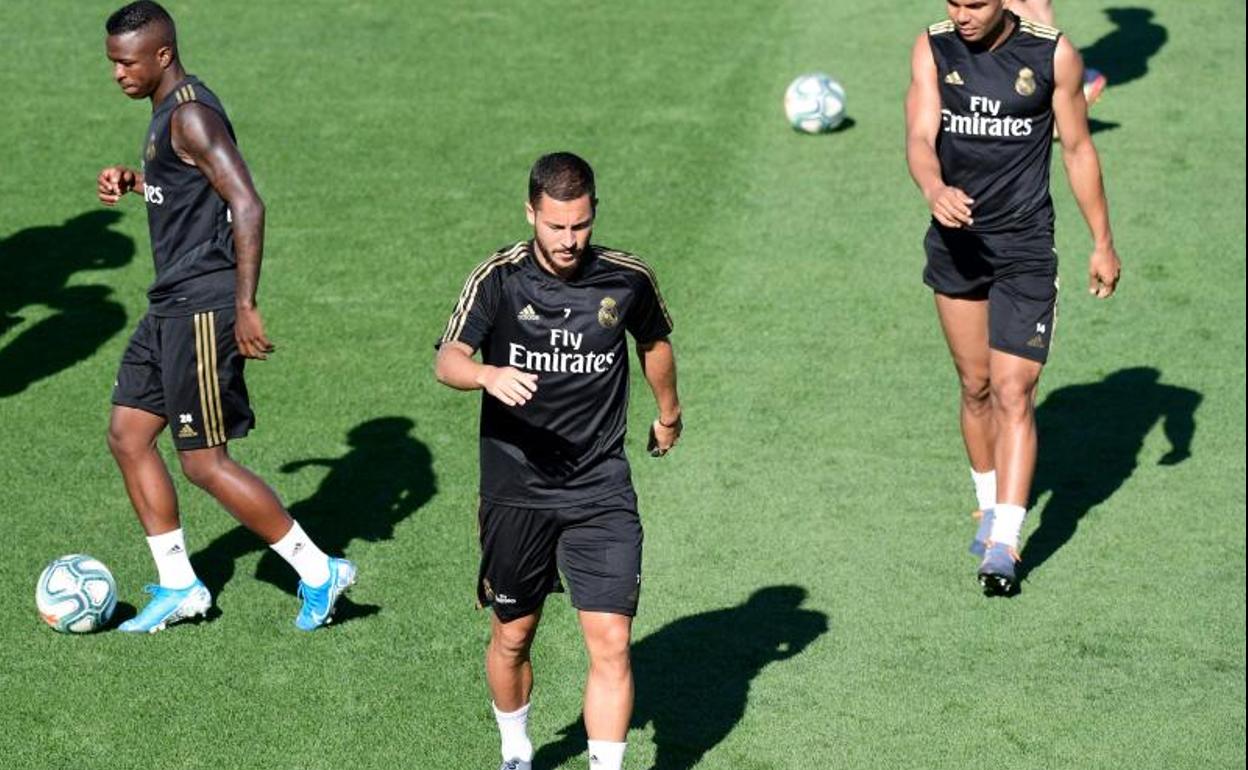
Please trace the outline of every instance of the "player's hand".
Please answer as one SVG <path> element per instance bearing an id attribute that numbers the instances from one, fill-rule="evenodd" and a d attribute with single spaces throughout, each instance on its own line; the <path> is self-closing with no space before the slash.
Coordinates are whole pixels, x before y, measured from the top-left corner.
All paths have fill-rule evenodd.
<path id="1" fill-rule="evenodd" d="M 97 194 L 100 201 L 105 205 L 114 206 L 123 195 L 135 189 L 137 180 L 137 176 L 133 170 L 120 166 L 112 166 L 102 170 L 97 178 Z"/>
<path id="2" fill-rule="evenodd" d="M 678 414 L 675 420 L 664 421 L 661 417 L 654 420 L 651 425 L 648 439 L 647 450 L 652 457 L 662 457 L 676 445 L 683 430 L 683 418 Z"/>
<path id="3" fill-rule="evenodd" d="M 275 346 L 270 342 L 265 333 L 262 320 L 257 307 L 236 307 L 235 338 L 240 353 L 246 358 L 264 360 L 275 350 Z"/>
<path id="4" fill-rule="evenodd" d="M 975 202 L 965 192 L 958 188 L 949 186 L 943 186 L 934 191 L 928 198 L 929 207 L 936 220 L 943 226 L 956 229 L 973 224 L 971 205 Z"/>
<path id="5" fill-rule="evenodd" d="M 1113 245 L 1098 247 L 1092 254 L 1089 261 L 1089 292 L 1099 298 L 1107 298 L 1113 295 L 1120 278 L 1121 268 L 1121 263 Z"/>
<path id="6" fill-rule="evenodd" d="M 497 367 L 485 365 L 478 376 L 478 382 L 489 394 L 508 406 L 522 406 L 532 398 L 537 389 L 538 375 L 521 371 L 512 367 Z"/>

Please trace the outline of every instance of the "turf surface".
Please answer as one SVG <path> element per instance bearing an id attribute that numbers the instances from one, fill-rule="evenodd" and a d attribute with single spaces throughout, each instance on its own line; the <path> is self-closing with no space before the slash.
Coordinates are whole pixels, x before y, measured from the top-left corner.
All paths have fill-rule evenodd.
<path id="1" fill-rule="evenodd" d="M 966 551 L 973 500 L 956 426 L 956 382 L 920 275 L 925 209 L 904 171 L 901 105 L 913 35 L 944 12 L 940 2 L 715 2 L 173 3 L 186 64 L 224 99 L 270 214 L 261 303 L 279 354 L 248 371 L 261 426 L 234 453 L 276 486 L 311 533 L 359 563 L 362 578 L 342 625 L 308 636 L 294 630 L 293 578 L 206 497 L 178 480 L 189 544 L 219 603 L 215 620 L 142 639 L 111 633 L 70 639 L 43 628 L 30 601 L 37 572 L 55 554 L 88 551 L 113 567 L 124 603 L 140 605 L 152 568 L 103 438 L 110 385 L 151 273 L 145 218 L 137 197 L 108 214 L 94 202 L 94 176 L 104 164 L 135 161 L 148 110 L 118 94 L 103 56 L 102 23 L 112 4 L 62 1 L 0 5 L 5 120 L 0 121 L 0 293 L 0 518 L 7 541 L 0 567 L 0 765 L 16 768 L 490 768 L 498 759 L 480 665 L 487 618 L 473 609 L 476 398 L 435 385 L 430 350 L 467 272 L 498 245 L 527 235 L 521 205 L 528 165 L 544 150 L 574 148 L 597 166 L 603 203 L 595 239 L 649 258 L 675 317 L 688 435 L 673 457 L 651 462 L 630 439 L 647 532 L 646 584 L 636 630 L 638 705 L 627 765 L 660 768 L 963 768 L 1003 763 L 1026 768 L 1212 768 L 1244 765 L 1245 258 L 1244 4 L 1233 2 L 1168 3 L 1106 14 L 1111 2 L 1060 3 L 1059 21 L 1112 81 L 1094 116 L 1125 274 L 1120 296 L 1100 304 L 1082 292 L 1089 241 L 1054 155 L 1064 298 L 1057 346 L 1038 397 L 1043 449 L 1022 594 L 1008 601 L 980 597 Z M 538 679 L 531 730 L 545 766 L 582 767 L 576 724 L 584 662 L 572 611 L 556 596 L 535 650 Z M 811 68 L 831 71 L 847 88 L 853 125 L 831 136 L 805 137 L 787 130 L 778 106 L 788 79 Z M 640 386 L 631 413 L 643 426 L 653 407 Z"/>

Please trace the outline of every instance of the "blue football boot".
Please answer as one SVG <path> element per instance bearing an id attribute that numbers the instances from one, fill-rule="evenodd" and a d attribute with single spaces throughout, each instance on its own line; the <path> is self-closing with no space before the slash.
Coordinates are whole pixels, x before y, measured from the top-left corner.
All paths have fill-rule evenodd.
<path id="1" fill-rule="evenodd" d="M 139 633 L 155 633 L 178 621 L 204 616 L 210 608 L 212 603 L 211 594 L 203 583 L 198 579 L 185 589 L 173 589 L 155 585 L 147 585 L 144 590 L 154 596 L 137 616 L 121 624 L 117 630 L 122 632 Z"/>
<path id="2" fill-rule="evenodd" d="M 1016 573 L 1016 558 L 1014 550 L 1007 546 L 995 543 L 988 546 L 977 574 L 980 585 L 987 596 L 1009 596 L 1017 590 Z"/>
<path id="3" fill-rule="evenodd" d="M 982 559 L 987 549 L 986 544 L 991 535 L 992 525 L 994 517 L 992 508 L 987 510 L 977 511 L 980 515 L 978 528 L 973 540 L 968 549 L 971 554 L 976 557 Z"/>
<path id="4" fill-rule="evenodd" d="M 310 586 L 301 580 L 298 587 L 298 595 L 304 601 L 294 624 L 301 630 L 310 631 L 331 622 L 335 603 L 356 581 L 356 566 L 348 560 L 341 558 L 329 557 L 330 578 L 322 585 L 316 587 Z"/>

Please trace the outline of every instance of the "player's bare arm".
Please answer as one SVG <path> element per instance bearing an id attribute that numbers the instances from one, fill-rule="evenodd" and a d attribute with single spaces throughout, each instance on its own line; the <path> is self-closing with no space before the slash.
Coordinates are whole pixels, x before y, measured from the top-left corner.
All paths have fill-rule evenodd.
<path id="1" fill-rule="evenodd" d="M 235 337 L 240 351 L 245 357 L 264 360 L 275 348 L 266 336 L 256 300 L 263 250 L 265 210 L 244 161 L 220 116 L 208 107 L 192 103 L 183 106 L 175 113 L 172 123 L 172 139 L 174 150 L 183 161 L 199 169 L 230 209 L 237 265 Z"/>
<path id="2" fill-rule="evenodd" d="M 1094 246 L 1089 262 L 1089 292 L 1101 299 L 1114 294 L 1120 275 L 1121 265 L 1113 241 L 1098 155 L 1092 140 L 1087 121 L 1087 106 L 1082 89 L 1083 69 L 1081 58 L 1071 43 L 1063 36 L 1058 42 L 1055 54 L 1053 110 L 1062 148 L 1064 163 L 1071 188 L 1093 238 Z"/>
<path id="3" fill-rule="evenodd" d="M 936 142 L 941 126 L 941 106 L 936 67 L 926 32 L 917 37 L 912 55 L 912 77 L 906 100 L 907 161 L 911 175 L 927 202 L 935 219 L 944 227 L 957 228 L 973 223 L 971 208 L 973 201 L 963 190 L 944 184 L 936 149 Z"/>
<path id="4" fill-rule="evenodd" d="M 537 391 L 538 376 L 512 367 L 497 367 L 480 363 L 473 358 L 476 351 L 465 343 L 456 341 L 443 344 L 439 349 L 435 364 L 435 375 L 439 382 L 459 390 L 483 390 L 509 407 L 521 407 L 530 400 Z"/>
<path id="5" fill-rule="evenodd" d="M 644 344 L 638 344 L 637 349 L 643 373 L 654 395 L 659 413 L 651 427 L 649 452 L 654 456 L 663 456 L 676 444 L 683 430 L 682 412 L 678 394 L 675 357 L 673 347 L 666 337 Z"/>
<path id="6" fill-rule="evenodd" d="M 123 166 L 118 165 L 104 168 L 97 177 L 97 196 L 104 205 L 113 206 L 128 192 L 142 192 L 144 185 L 142 173 Z"/>

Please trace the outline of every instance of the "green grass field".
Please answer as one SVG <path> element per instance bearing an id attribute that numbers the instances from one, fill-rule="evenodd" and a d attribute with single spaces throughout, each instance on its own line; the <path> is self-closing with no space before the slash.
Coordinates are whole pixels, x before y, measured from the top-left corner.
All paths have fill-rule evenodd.
<path id="1" fill-rule="evenodd" d="M 488 617 L 474 609 L 477 398 L 435 384 L 431 352 L 467 272 L 499 245 L 527 236 L 522 206 L 527 168 L 540 152 L 572 148 L 595 163 L 602 202 L 595 240 L 642 254 L 657 271 L 674 317 L 688 432 L 680 449 L 662 462 L 643 457 L 643 430 L 629 438 L 646 529 L 646 584 L 635 633 L 638 705 L 627 766 L 681 768 L 1235 768 L 1245 763 L 1245 4 L 1229 0 L 1171 3 L 1111 16 L 1109 1 L 1058 3 L 1059 23 L 1112 81 L 1093 113 L 1124 271 L 1119 297 L 1099 303 L 1083 292 L 1089 239 L 1054 153 L 1063 298 L 1058 342 L 1041 386 L 1038 500 L 1026 528 L 1029 575 L 1015 599 L 985 600 L 966 551 L 974 502 L 956 423 L 957 384 L 921 273 L 926 209 L 905 172 L 901 105 L 913 36 L 944 13 L 936 0 L 872 3 L 794 0 L 579 2 L 173 2 L 185 63 L 225 101 L 270 214 L 261 302 L 278 355 L 248 370 L 260 427 L 233 453 L 271 482 L 314 536 L 358 562 L 362 576 L 342 624 L 309 636 L 294 630 L 293 578 L 206 496 L 178 479 L 189 546 L 218 597 L 216 619 L 149 637 L 55 635 L 34 613 L 33 584 L 46 560 L 85 550 L 114 569 L 123 603 L 139 606 L 154 571 L 104 439 L 110 387 L 127 335 L 143 313 L 151 268 L 145 216 L 138 197 L 106 214 L 94 199 L 94 176 L 104 164 L 136 162 L 148 108 L 125 100 L 110 79 L 101 30 L 111 2 L 0 3 L 0 85 L 6 93 L 0 131 L 0 514 L 6 545 L 0 565 L 0 766 L 8 768 L 495 768 L 499 754 L 480 663 Z M 534 653 L 538 679 L 530 725 L 541 768 L 586 766 L 575 735 L 585 660 L 571 608 L 555 596 Z M 812 68 L 830 71 L 847 87 L 852 127 L 810 138 L 788 130 L 779 105 L 788 79 Z M 636 373 L 632 421 L 644 426 L 653 404 Z"/>

